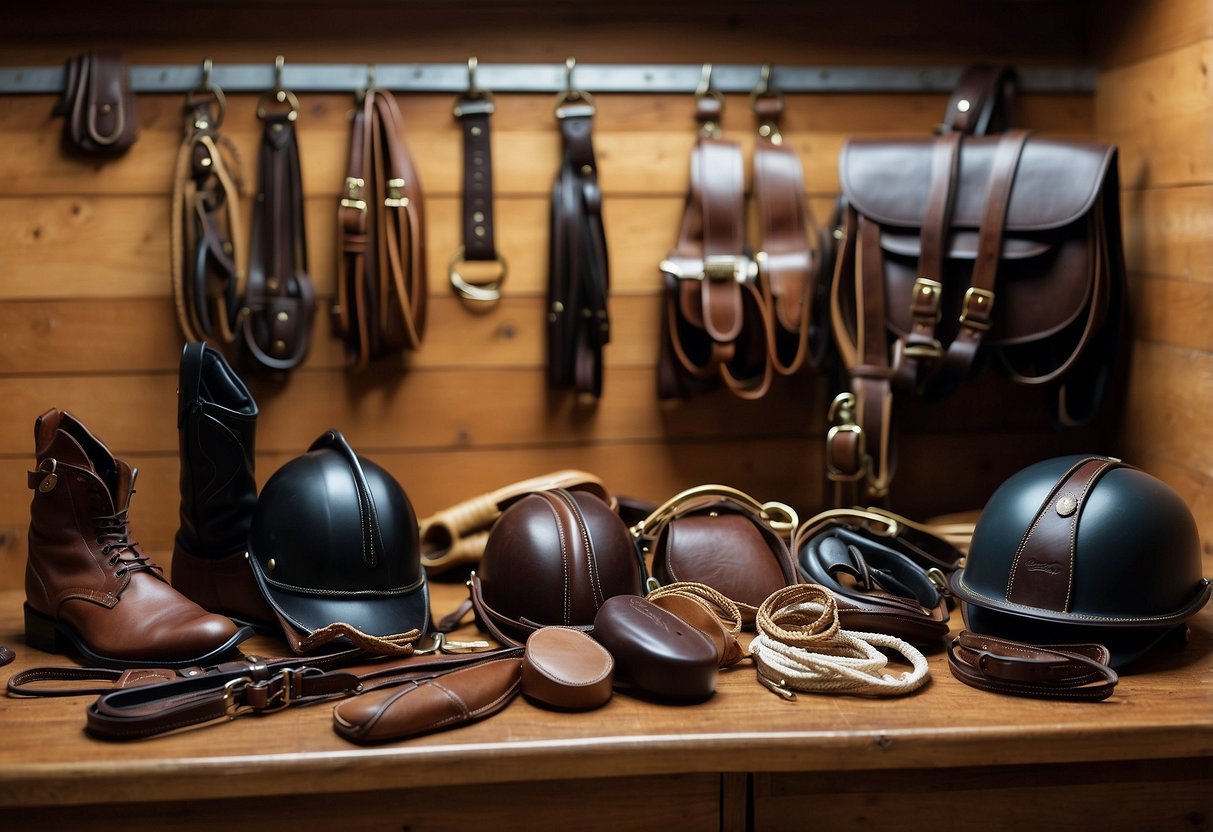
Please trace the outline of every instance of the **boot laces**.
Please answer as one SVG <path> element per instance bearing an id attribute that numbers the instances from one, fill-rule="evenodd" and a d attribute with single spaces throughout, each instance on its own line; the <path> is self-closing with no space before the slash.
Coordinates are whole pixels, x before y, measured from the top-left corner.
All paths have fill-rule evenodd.
<path id="1" fill-rule="evenodd" d="M 108 557 L 108 566 L 121 565 L 115 573 L 119 578 L 126 573 L 145 569 L 150 570 L 159 568 L 137 548 L 139 542 L 130 540 L 129 533 L 128 508 L 111 515 L 101 515 L 93 518 L 94 527 L 97 533 L 96 542 L 102 546 L 102 555 Z"/>

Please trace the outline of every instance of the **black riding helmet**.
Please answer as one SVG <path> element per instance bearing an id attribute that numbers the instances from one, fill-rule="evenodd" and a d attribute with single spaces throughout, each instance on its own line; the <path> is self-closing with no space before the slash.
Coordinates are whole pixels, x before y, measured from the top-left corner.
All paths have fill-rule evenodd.
<path id="1" fill-rule="evenodd" d="M 379 465 L 356 455 L 340 432 L 333 428 L 317 439 L 306 453 L 284 464 L 267 482 L 258 499 L 251 523 L 249 551 L 255 577 L 267 601 L 283 619 L 307 635 L 338 621 L 369 635 L 383 637 L 420 629 L 422 636 L 431 629 L 428 589 L 421 563 L 418 524 L 412 505 L 399 483 Z"/>
<path id="2" fill-rule="evenodd" d="M 1201 575 L 1200 545 L 1195 520 L 1185 502 L 1164 482 L 1110 457 L 1068 456 L 1039 462 L 1010 477 L 991 497 L 977 522 L 965 567 L 951 576 L 952 591 L 962 602 L 966 625 L 972 632 L 1037 644 L 1100 643 L 1110 649 L 1112 666 L 1119 668 L 1137 658 L 1170 633 L 1184 629 L 1184 622 L 1208 602 L 1211 583 Z"/>

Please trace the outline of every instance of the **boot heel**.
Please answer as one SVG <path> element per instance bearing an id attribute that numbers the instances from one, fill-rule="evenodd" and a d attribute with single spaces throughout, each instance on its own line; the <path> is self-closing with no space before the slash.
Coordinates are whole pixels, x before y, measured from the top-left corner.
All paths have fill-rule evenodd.
<path id="1" fill-rule="evenodd" d="M 24 608 L 25 636 L 25 642 L 30 647 L 44 652 L 60 654 L 68 652 L 69 644 L 60 634 L 54 625 L 53 621 L 34 611 L 26 604 Z"/>

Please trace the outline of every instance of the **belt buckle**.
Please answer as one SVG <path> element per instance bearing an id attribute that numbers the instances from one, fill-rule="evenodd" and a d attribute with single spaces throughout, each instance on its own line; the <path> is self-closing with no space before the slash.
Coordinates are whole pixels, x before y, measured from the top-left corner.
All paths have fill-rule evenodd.
<path id="1" fill-rule="evenodd" d="M 995 298 L 995 294 L 991 291 L 975 287 L 969 287 L 965 293 L 960 320 L 961 324 L 970 328 L 986 332 L 990 327 L 990 317 Z"/>
<path id="2" fill-rule="evenodd" d="M 723 282 L 732 280 L 743 284 L 757 276 L 757 264 L 746 255 L 711 255 L 704 258 L 702 271 L 698 278 L 716 282 Z"/>

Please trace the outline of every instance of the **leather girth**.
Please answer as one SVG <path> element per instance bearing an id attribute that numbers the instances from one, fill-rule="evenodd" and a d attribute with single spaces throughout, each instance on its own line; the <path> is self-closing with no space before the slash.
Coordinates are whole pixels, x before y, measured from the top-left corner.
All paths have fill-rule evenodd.
<path id="1" fill-rule="evenodd" d="M 332 311 L 333 332 L 345 342 L 348 364 L 355 370 L 364 370 L 372 360 L 402 350 L 419 350 L 426 323 L 427 298 L 423 200 L 418 172 L 402 139 L 402 119 L 395 100 L 388 90 L 370 89 L 362 95 L 352 120 L 349 162 L 343 194 L 338 207 L 340 256 L 338 261 L 337 301 Z"/>

